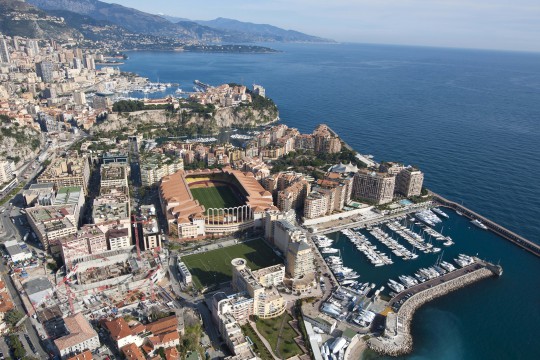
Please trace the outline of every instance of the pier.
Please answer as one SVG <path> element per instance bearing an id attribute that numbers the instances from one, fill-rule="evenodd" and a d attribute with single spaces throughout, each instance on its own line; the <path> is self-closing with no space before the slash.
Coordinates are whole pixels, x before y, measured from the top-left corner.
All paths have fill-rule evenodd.
<path id="1" fill-rule="evenodd" d="M 433 201 L 442 206 L 452 209 L 456 211 L 460 211 L 463 215 L 472 220 L 479 219 L 489 230 L 502 237 L 518 246 L 535 255 L 540 257 L 540 245 L 533 242 L 517 234 L 473 211 L 460 204 L 456 203 L 430 191 Z"/>
<path id="2" fill-rule="evenodd" d="M 429 301 L 486 278 L 494 276 L 500 276 L 503 268 L 475 258 L 475 262 L 465 267 L 405 290 L 399 294 L 390 301 L 391 305 L 401 303 L 399 310 L 395 313 L 390 312 L 387 316 L 384 335 L 369 339 L 368 343 L 368 347 L 381 354 L 393 356 L 399 356 L 407 354 L 412 351 L 413 341 L 411 333 L 411 323 L 416 310 Z M 407 298 L 407 294 L 412 294 Z"/>

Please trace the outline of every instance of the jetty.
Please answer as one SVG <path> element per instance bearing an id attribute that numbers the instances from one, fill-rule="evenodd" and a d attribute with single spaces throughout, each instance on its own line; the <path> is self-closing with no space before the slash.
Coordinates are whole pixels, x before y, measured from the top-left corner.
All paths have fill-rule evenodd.
<path id="1" fill-rule="evenodd" d="M 494 276 L 500 276 L 502 273 L 502 267 L 475 258 L 475 262 L 460 269 L 423 283 L 417 285 L 405 290 L 390 300 L 390 304 L 395 310 L 398 306 L 397 312 L 389 312 L 387 315 L 385 329 L 383 335 L 369 339 L 367 343 L 368 347 L 380 354 L 394 356 L 399 356 L 407 354 L 411 352 L 413 348 L 413 341 L 411 333 L 411 324 L 415 311 L 427 302 L 486 278 Z"/>
<path id="2" fill-rule="evenodd" d="M 540 245 L 529 240 L 511 231 L 489 219 L 469 209 L 462 205 L 447 199 L 438 194 L 430 191 L 430 195 L 432 195 L 432 200 L 441 206 L 449 208 L 460 212 L 469 219 L 474 220 L 478 219 L 491 231 L 505 239 L 533 254 L 540 257 Z"/>

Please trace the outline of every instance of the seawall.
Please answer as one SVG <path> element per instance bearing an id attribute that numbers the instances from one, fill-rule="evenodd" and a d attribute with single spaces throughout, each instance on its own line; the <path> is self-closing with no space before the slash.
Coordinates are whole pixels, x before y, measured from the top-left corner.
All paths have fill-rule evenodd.
<path id="1" fill-rule="evenodd" d="M 393 356 L 399 356 L 410 353 L 413 348 L 413 339 L 411 333 L 411 323 L 415 312 L 425 303 L 478 281 L 496 275 L 490 270 L 486 266 L 456 278 L 445 282 L 431 288 L 427 289 L 412 296 L 403 303 L 396 314 L 387 316 L 387 322 L 394 322 L 386 325 L 385 336 L 375 337 L 368 340 L 368 347 L 378 353 Z"/>
<path id="2" fill-rule="evenodd" d="M 485 217 L 469 209 L 462 205 L 447 199 L 435 193 L 430 192 L 434 201 L 442 206 L 450 208 L 461 212 L 465 216 L 472 220 L 479 219 L 489 230 L 529 252 L 539 257 L 540 257 L 540 245 L 529 240 L 513 232 Z"/>

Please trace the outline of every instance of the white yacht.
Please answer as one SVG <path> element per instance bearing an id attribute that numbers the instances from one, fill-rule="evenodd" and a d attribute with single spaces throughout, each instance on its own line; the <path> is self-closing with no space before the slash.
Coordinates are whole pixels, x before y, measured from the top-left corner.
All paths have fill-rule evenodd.
<path id="1" fill-rule="evenodd" d="M 476 219 L 470 222 L 472 223 L 472 224 L 484 230 L 488 230 L 487 226 L 483 224 L 480 220 Z"/>

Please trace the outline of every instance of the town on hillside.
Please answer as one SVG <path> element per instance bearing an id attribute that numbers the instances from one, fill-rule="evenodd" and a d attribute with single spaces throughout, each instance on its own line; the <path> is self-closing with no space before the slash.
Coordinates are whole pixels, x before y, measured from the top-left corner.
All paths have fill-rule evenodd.
<path id="1" fill-rule="evenodd" d="M 383 348 L 400 331 L 391 320 L 418 283 L 455 273 L 452 264 L 392 284 L 390 295 L 383 286 L 359 281 L 360 274 L 343 265 L 340 253 L 327 233 L 342 233 L 375 266 L 388 265 L 392 259 L 376 249 L 358 229 L 367 229 L 399 258 L 416 259 L 418 252 L 439 252 L 441 244 L 431 242 L 432 237 L 450 247 L 452 240 L 428 227 L 447 215 L 433 206 L 430 193 L 423 187 L 424 173 L 418 168 L 397 162 L 376 162 L 372 156 L 357 153 L 325 123 L 305 134 L 278 121 L 277 108 L 263 86 L 234 84 L 207 85 L 196 79 L 194 89 L 174 90 L 175 84 L 154 83 L 136 74 L 122 72 L 107 53 L 73 43 L 2 35 L 0 42 L 0 236 L 2 253 L 0 291 L 0 358 L 39 359 L 274 359 L 356 359 L 371 336 Z M 469 256 L 457 263 L 464 268 L 485 266 Z M 410 220 L 430 236 L 429 242 L 406 226 Z M 148 100 L 146 93 L 164 94 Z M 385 232 L 394 232 L 400 243 Z"/>

